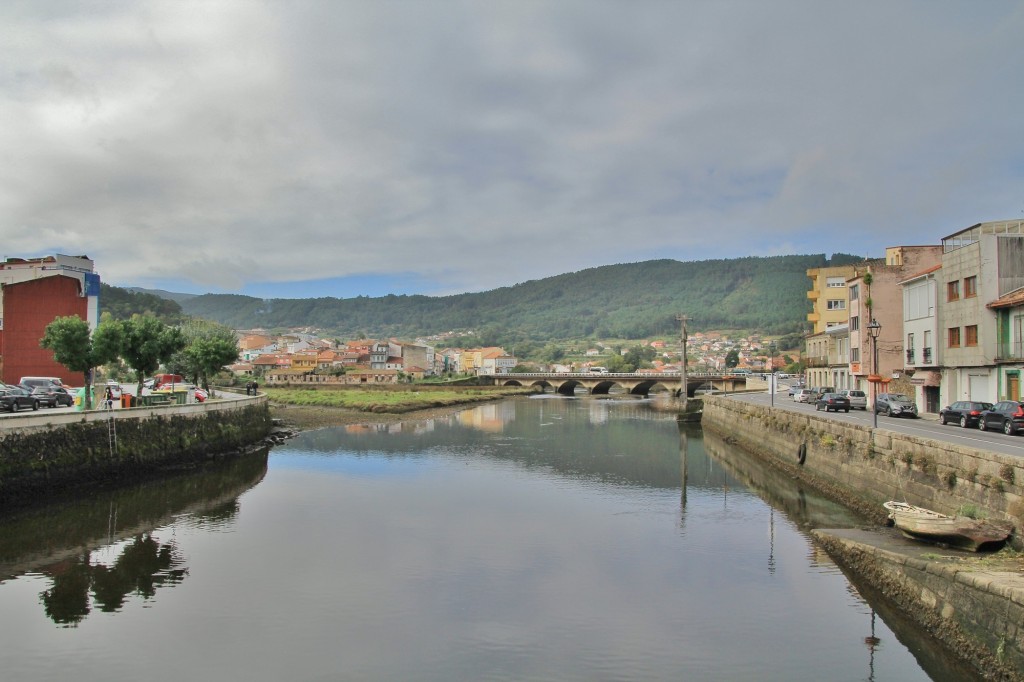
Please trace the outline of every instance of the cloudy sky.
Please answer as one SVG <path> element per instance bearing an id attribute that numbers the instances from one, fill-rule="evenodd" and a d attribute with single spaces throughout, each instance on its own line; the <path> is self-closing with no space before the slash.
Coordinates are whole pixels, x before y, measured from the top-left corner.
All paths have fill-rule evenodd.
<path id="1" fill-rule="evenodd" d="M 1024 2 L 709 0 L 508 0 L 113 1 L 7 0 L 0 13 L 0 256 L 89 255 L 106 283 L 194 292 L 237 292 L 269 297 L 340 296 L 478 291 L 595 266 L 660 258 L 693 260 L 750 255 L 844 252 L 879 257 L 886 245 L 929 243 L 979 221 L 1024 218 Z"/>

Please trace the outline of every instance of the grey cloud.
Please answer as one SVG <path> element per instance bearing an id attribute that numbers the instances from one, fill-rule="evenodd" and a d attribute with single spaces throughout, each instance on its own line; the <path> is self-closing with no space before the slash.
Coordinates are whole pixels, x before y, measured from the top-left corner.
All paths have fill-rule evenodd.
<path id="1" fill-rule="evenodd" d="M 238 288 L 250 281 L 314 279 L 393 271 L 433 278 L 439 291 L 477 290 L 590 266 L 653 257 L 693 259 L 773 252 L 783 243 L 800 252 L 847 250 L 879 253 L 900 225 L 904 243 L 932 242 L 966 222 L 1019 215 L 1023 142 L 1015 119 L 1023 96 L 1015 83 L 1024 61 L 1019 39 L 1024 17 L 1015 3 L 859 5 L 799 3 L 436 2 L 409 3 L 156 2 L 109 4 L 87 12 L 74 3 L 38 8 L 28 3 L 0 9 L 14 39 L 0 47 L 0 103 L 6 123 L 0 131 L 0 230 L 9 249 L 89 253 L 107 278 L 139 282 L 166 274 L 221 288 Z M 510 270 L 506 254 L 537 254 Z"/>

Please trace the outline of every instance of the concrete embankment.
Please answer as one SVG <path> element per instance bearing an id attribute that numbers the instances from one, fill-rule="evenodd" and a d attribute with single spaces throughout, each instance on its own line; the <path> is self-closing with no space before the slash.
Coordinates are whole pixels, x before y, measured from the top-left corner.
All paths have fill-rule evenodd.
<path id="1" fill-rule="evenodd" d="M 192 405 L 152 407 L 83 412 L 43 410 L 5 418 L 0 422 L 0 505 L 16 505 L 46 496 L 110 481 L 127 479 L 161 469 L 180 467 L 242 451 L 267 436 L 272 426 L 266 396 L 257 396 Z"/>
<path id="2" fill-rule="evenodd" d="M 881 503 L 895 498 L 952 515 L 969 507 L 984 517 L 1011 520 L 1018 527 L 1012 542 L 1019 550 L 1024 509 L 1021 485 L 1024 465 L 1016 458 L 973 448 L 852 424 L 822 416 L 776 409 L 717 396 L 705 397 L 702 425 L 792 477 L 883 524 L 886 515 Z M 859 533 L 854 531 L 818 530 L 814 535 L 854 581 L 865 581 L 989 679 L 1024 680 L 1024 581 L 1018 564 L 995 567 L 973 555 L 903 540 L 892 533 Z"/>

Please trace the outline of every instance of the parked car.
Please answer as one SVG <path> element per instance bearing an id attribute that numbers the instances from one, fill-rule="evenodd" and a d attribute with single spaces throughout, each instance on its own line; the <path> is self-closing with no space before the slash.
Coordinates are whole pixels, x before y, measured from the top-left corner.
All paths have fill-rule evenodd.
<path id="1" fill-rule="evenodd" d="M 950 422 L 958 424 L 963 428 L 967 428 L 978 424 L 979 418 L 982 412 L 993 407 L 992 403 L 976 401 L 957 401 L 951 405 L 943 408 L 939 414 L 940 422 L 943 426 Z"/>
<path id="2" fill-rule="evenodd" d="M 815 399 L 816 400 L 826 393 L 833 393 L 837 392 L 835 387 L 827 386 L 819 387 L 815 389 L 817 393 Z"/>
<path id="3" fill-rule="evenodd" d="M 75 398 L 62 386 L 57 386 L 52 384 L 48 386 L 38 386 L 31 388 L 28 386 L 20 386 L 31 393 L 33 397 L 39 400 L 39 407 L 55 408 L 65 404 L 68 406 L 75 403 Z"/>
<path id="4" fill-rule="evenodd" d="M 815 406 L 817 411 L 825 410 L 826 412 L 831 411 L 837 411 L 842 410 L 848 413 L 850 410 L 850 401 L 846 396 L 840 393 L 830 392 L 821 395 L 816 399 Z"/>
<path id="5" fill-rule="evenodd" d="M 793 395 L 793 401 L 807 403 L 811 402 L 815 392 L 811 389 L 800 389 L 795 393 Z"/>
<path id="6" fill-rule="evenodd" d="M 849 399 L 851 409 L 860 409 L 866 411 L 867 405 L 867 397 L 864 391 L 854 389 L 852 390 L 844 390 L 840 392 Z"/>
<path id="7" fill-rule="evenodd" d="M 916 403 L 910 398 L 904 394 L 894 393 L 880 393 L 876 398 L 874 408 L 875 413 L 883 413 L 887 416 L 909 416 L 915 419 L 918 415 Z"/>
<path id="8" fill-rule="evenodd" d="M 1006 435 L 1014 435 L 1024 428 L 1024 402 L 1010 400 L 998 402 L 990 408 L 981 412 L 978 418 L 978 429 L 983 430 L 993 427 L 999 427 Z"/>
<path id="9" fill-rule="evenodd" d="M 0 409 L 15 412 L 24 408 L 38 410 L 40 405 L 39 399 L 23 388 L 19 386 L 14 386 L 4 385 L 0 390 Z"/>

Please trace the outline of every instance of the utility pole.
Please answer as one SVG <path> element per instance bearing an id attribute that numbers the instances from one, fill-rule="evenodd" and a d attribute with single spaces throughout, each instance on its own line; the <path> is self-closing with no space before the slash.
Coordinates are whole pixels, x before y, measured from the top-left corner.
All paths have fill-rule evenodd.
<path id="1" fill-rule="evenodd" d="M 680 383 L 681 381 L 680 396 L 681 412 L 685 412 L 687 405 L 687 338 L 688 340 L 686 325 L 688 317 L 682 314 L 677 314 L 676 319 L 681 325 L 681 372 Z"/>

